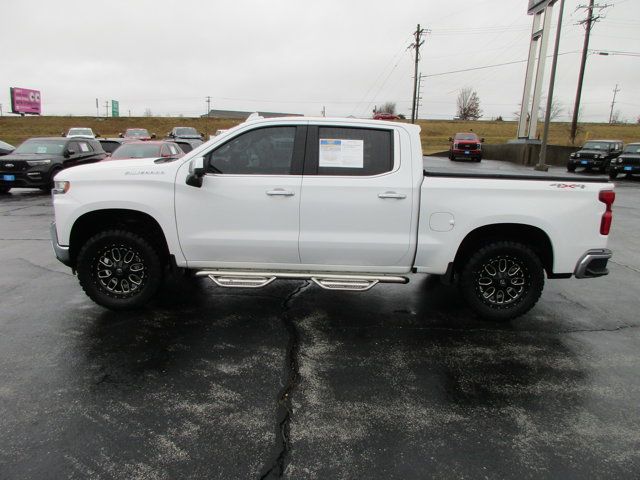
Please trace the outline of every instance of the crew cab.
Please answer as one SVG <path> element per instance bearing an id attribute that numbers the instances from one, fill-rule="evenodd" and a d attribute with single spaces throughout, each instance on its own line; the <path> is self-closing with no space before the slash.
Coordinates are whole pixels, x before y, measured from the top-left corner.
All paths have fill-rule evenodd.
<path id="1" fill-rule="evenodd" d="M 469 158 L 475 161 L 480 162 L 482 158 L 482 143 L 484 142 L 484 138 L 479 138 L 474 132 L 470 132 L 466 133 L 456 133 L 454 137 L 449 137 L 450 146 L 449 155 L 449 160 L 456 160 L 460 158 Z"/>
<path id="2" fill-rule="evenodd" d="M 11 154 L 4 156 L 0 159 L 0 193 L 7 193 L 13 188 L 39 188 L 46 191 L 52 189 L 54 176 L 63 169 L 73 166 L 102 160 L 106 155 L 99 142 L 94 139 L 50 137 L 28 139 L 15 149 Z"/>
<path id="3" fill-rule="evenodd" d="M 611 161 L 609 169 L 609 177 L 614 180 L 620 174 L 625 174 L 630 177 L 634 174 L 640 174 L 640 143 L 630 143 L 625 146 L 620 156 Z"/>
<path id="4" fill-rule="evenodd" d="M 109 309 L 137 308 L 151 301 L 169 268 L 186 269 L 223 287 L 261 288 L 276 279 L 307 279 L 328 290 L 366 291 L 379 283 L 407 283 L 411 273 L 442 275 L 447 282 L 458 282 L 464 299 L 481 318 L 505 321 L 523 314 L 533 307 L 542 293 L 545 278 L 595 277 L 607 274 L 607 262 L 611 255 L 607 241 L 612 219 L 613 185 L 607 179 L 555 177 L 542 172 L 520 177 L 498 172 L 424 170 L 419 125 L 369 120 L 295 117 L 251 120 L 233 128 L 178 159 L 145 159 L 108 162 L 66 170 L 57 174 L 53 194 L 55 221 L 50 229 L 56 258 L 72 268 L 89 298 Z"/>
<path id="5" fill-rule="evenodd" d="M 623 142 L 619 140 L 592 140 L 585 143 L 579 151 L 571 153 L 567 165 L 567 170 L 572 173 L 579 167 L 583 167 L 586 171 L 590 171 L 596 167 L 601 173 L 605 173 L 609 167 L 611 160 L 617 157 L 621 154 L 623 147 Z"/>

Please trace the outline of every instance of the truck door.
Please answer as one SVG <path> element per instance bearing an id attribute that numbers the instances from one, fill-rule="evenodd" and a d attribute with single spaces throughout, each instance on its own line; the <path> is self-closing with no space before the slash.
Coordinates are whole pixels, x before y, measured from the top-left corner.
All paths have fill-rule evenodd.
<path id="1" fill-rule="evenodd" d="M 309 126 L 300 211 L 300 238 L 299 245 L 302 264 L 329 266 L 392 267 L 406 267 L 412 263 L 411 229 L 413 193 L 412 184 L 411 152 L 406 152 L 406 165 L 401 165 L 399 135 L 395 129 L 351 127 Z"/>
<path id="2" fill-rule="evenodd" d="M 180 168 L 176 181 L 176 220 L 181 248 L 191 267 L 255 267 L 259 264 L 285 266 L 299 263 L 298 242 L 300 197 L 306 126 L 297 125 L 263 126 L 246 130 L 203 155 L 206 172 L 201 189 L 185 184 L 189 161 Z"/>

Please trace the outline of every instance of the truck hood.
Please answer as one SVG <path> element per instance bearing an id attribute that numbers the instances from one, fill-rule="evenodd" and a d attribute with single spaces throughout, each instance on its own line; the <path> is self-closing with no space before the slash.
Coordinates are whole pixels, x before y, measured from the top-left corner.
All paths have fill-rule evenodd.
<path id="1" fill-rule="evenodd" d="M 56 180 L 66 181 L 93 180 L 107 181 L 111 180 L 136 179 L 140 180 L 145 177 L 164 178 L 168 178 L 172 176 L 175 171 L 183 162 L 179 159 L 169 162 L 165 161 L 156 164 L 157 157 L 152 158 L 119 160 L 101 162 L 77 166 L 63 170 L 56 176 Z"/>

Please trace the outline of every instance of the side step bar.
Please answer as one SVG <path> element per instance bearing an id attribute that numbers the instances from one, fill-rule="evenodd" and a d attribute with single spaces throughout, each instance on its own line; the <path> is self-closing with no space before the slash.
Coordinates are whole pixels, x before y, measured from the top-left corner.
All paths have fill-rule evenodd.
<path id="1" fill-rule="evenodd" d="M 370 289 L 378 283 L 397 283 L 404 284 L 408 283 L 408 278 L 399 276 L 356 274 L 328 273 L 280 272 L 246 271 L 223 270 L 199 270 L 195 275 L 199 277 L 208 276 L 217 286 L 231 288 L 262 288 L 277 279 L 292 279 L 311 280 L 323 289 L 349 291 L 365 291 Z"/>

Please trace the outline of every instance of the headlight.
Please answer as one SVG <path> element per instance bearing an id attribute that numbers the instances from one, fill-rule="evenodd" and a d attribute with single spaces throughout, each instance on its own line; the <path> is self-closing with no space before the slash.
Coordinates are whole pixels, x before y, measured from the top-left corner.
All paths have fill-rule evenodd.
<path id="1" fill-rule="evenodd" d="M 70 182 L 66 181 L 54 181 L 54 188 L 52 189 L 52 193 L 55 194 L 63 194 L 67 193 L 70 188 Z"/>
<path id="2" fill-rule="evenodd" d="M 571 158 L 575 158 L 576 157 L 576 153 L 571 153 L 570 156 Z"/>
<path id="3" fill-rule="evenodd" d="M 579 152 L 578 154 L 577 152 L 576 157 L 580 158 L 580 156 L 581 156 Z"/>
<path id="4" fill-rule="evenodd" d="M 620 164 L 623 163 L 623 159 L 621 158 L 617 158 L 616 163 Z"/>
<path id="5" fill-rule="evenodd" d="M 45 160 L 28 160 L 27 163 L 30 166 L 40 166 L 49 165 L 51 162 L 50 158 Z"/>

